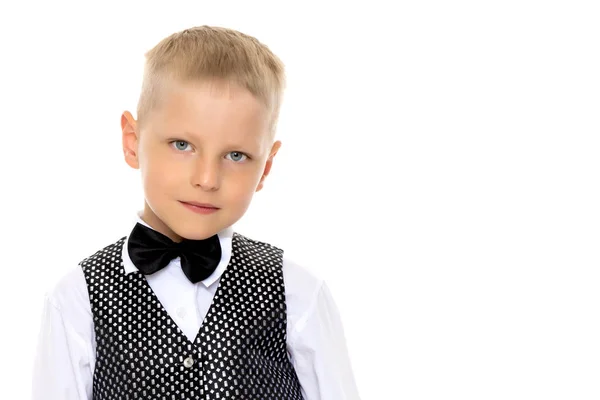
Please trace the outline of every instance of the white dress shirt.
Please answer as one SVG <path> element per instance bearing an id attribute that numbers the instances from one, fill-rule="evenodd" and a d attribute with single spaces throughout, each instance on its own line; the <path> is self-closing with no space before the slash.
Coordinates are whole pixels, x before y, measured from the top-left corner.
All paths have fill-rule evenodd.
<path id="1" fill-rule="evenodd" d="M 359 396 L 347 350 L 343 327 L 336 305 L 324 280 L 320 279 L 312 272 L 290 261 L 284 254 L 283 267 L 287 313 L 287 353 L 300 381 L 303 398 L 307 400 L 358 400 Z M 77 266 L 60 280 L 46 296 L 33 377 L 33 400 L 91 400 L 95 359 L 95 333 L 87 286 L 81 267 Z M 218 234 L 222 250 L 222 258 L 214 273 L 206 279 L 196 284 L 191 283 L 181 270 L 179 258 L 174 259 L 168 266 L 154 274 L 146 276 L 148 283 L 170 316 L 190 340 L 194 340 L 208 311 L 222 275 L 230 261 L 233 230 L 229 228 Z M 129 258 L 126 241 L 122 252 L 125 274 L 140 273 Z M 135 221 L 148 226 L 138 215 Z"/>

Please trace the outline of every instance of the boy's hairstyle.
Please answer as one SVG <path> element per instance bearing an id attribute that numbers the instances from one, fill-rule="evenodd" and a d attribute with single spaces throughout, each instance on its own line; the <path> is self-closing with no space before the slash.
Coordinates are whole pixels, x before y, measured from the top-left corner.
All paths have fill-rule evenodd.
<path id="1" fill-rule="evenodd" d="M 163 89 L 174 82 L 184 83 L 215 79 L 235 83 L 249 91 L 271 111 L 271 133 L 275 130 L 285 86 L 285 74 L 283 62 L 266 46 L 253 37 L 237 31 L 221 27 L 198 26 L 175 33 L 163 39 L 153 48 L 145 54 L 146 59 L 142 87 L 137 110 L 137 117 L 141 124 L 148 113 L 158 104 Z"/>

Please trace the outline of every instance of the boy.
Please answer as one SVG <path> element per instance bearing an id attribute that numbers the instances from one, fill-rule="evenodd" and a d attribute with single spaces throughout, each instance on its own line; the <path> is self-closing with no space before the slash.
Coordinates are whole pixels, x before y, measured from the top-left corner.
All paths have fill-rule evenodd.
<path id="1" fill-rule="evenodd" d="M 136 118 L 124 111 L 121 122 L 124 157 L 130 167 L 140 169 L 145 197 L 144 209 L 136 217 L 130 234 L 86 258 L 47 295 L 34 376 L 34 399 L 79 399 L 359 399 L 345 345 L 342 324 L 326 284 L 285 257 L 282 250 L 233 232 L 231 226 L 243 216 L 255 192 L 262 188 L 281 143 L 273 139 L 284 86 L 284 68 L 280 60 L 256 39 L 230 29 L 202 26 L 169 35 L 148 53 Z"/>

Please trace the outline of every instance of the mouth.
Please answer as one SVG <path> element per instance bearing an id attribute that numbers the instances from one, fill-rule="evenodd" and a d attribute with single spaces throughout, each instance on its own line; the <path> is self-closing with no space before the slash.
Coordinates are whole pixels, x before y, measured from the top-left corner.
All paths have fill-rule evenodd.
<path id="1" fill-rule="evenodd" d="M 207 214 L 215 212 L 220 209 L 219 208 L 213 205 L 208 203 L 188 202 L 180 201 L 181 204 L 192 211 L 202 214 Z"/>

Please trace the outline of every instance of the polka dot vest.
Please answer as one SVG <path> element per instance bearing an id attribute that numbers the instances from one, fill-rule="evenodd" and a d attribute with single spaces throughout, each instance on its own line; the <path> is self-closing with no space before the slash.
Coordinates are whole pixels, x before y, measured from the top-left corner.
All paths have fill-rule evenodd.
<path id="1" fill-rule="evenodd" d="M 190 341 L 166 312 L 141 273 L 137 272 L 125 276 L 121 255 L 125 237 L 80 262 L 87 283 L 95 327 L 97 350 L 93 384 L 93 399 L 98 400 L 135 399 L 245 399 L 302 399 L 299 381 L 286 353 L 286 309 L 282 265 L 282 250 L 265 243 L 254 241 L 235 232 L 232 243 L 232 258 L 221 279 L 209 311 L 194 341 Z"/>

